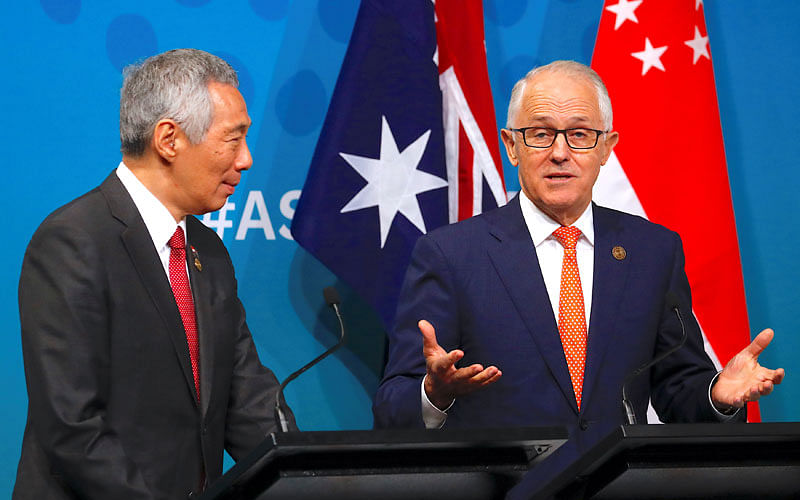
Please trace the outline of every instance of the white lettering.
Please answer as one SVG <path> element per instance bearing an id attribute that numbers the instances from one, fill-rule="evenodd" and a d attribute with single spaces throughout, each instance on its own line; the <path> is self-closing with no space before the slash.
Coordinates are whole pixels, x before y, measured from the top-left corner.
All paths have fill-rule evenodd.
<path id="1" fill-rule="evenodd" d="M 283 216 L 290 221 L 292 220 L 296 209 L 292 206 L 292 202 L 298 201 L 302 190 L 290 190 L 281 197 L 280 204 L 280 211 Z M 279 230 L 280 235 L 289 240 L 293 240 L 290 229 L 286 224 L 282 224 Z"/>
<path id="2" fill-rule="evenodd" d="M 235 238 L 237 240 L 244 240 L 249 229 L 262 229 L 267 240 L 275 240 L 275 234 L 264 199 L 263 195 L 261 191 L 249 191 L 243 214 L 239 224 Z M 258 213 L 258 218 L 254 219 L 253 214 L 254 208 Z"/>
<path id="3" fill-rule="evenodd" d="M 235 209 L 235 204 L 227 202 L 215 213 L 219 215 L 215 222 L 212 218 L 212 213 L 205 213 L 202 218 L 202 223 L 211 229 L 215 229 L 220 239 L 222 239 L 224 235 L 224 229 L 232 227 L 234 221 L 226 219 L 227 211 Z"/>

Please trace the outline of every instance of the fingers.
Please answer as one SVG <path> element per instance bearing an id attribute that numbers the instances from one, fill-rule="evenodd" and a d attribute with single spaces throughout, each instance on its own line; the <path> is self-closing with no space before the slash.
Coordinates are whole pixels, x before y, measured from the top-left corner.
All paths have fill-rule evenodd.
<path id="1" fill-rule="evenodd" d="M 770 381 L 766 381 L 751 387 L 748 392 L 744 398 L 744 402 L 753 402 L 758 400 L 761 396 L 765 396 L 771 393 L 774 387 Z"/>
<path id="2" fill-rule="evenodd" d="M 758 386 L 752 387 L 751 388 L 746 398 L 747 402 L 757 401 L 760 397 L 762 393 L 762 387 L 760 383 Z M 768 392 L 764 394 L 768 394 Z"/>
<path id="3" fill-rule="evenodd" d="M 440 347 L 440 353 L 426 354 L 426 359 L 429 371 L 439 377 L 444 377 L 449 372 L 455 370 L 454 366 L 464 355 L 463 351 L 459 350 L 454 350 L 446 354 Z"/>
<path id="4" fill-rule="evenodd" d="M 436 372 L 436 375 L 443 381 L 450 385 L 461 384 L 469 381 L 473 377 L 477 375 L 483 371 L 483 366 L 475 364 L 470 366 L 457 369 L 451 366 L 449 370 L 440 370 Z"/>
<path id="5" fill-rule="evenodd" d="M 418 327 L 423 337 L 423 348 L 425 351 L 441 349 L 437 341 L 434 328 L 428 321 L 423 319 L 418 322 Z"/>
<path id="6" fill-rule="evenodd" d="M 428 378 L 426 383 L 431 388 L 425 387 L 429 396 L 434 395 L 438 400 L 441 392 L 446 393 L 447 397 L 458 395 L 463 395 L 496 382 L 502 375 L 499 369 L 493 366 L 485 368 L 480 363 L 457 369 L 454 365 L 464 357 L 464 352 L 458 348 L 447 353 L 438 343 L 434 327 L 429 321 L 423 319 L 418 322 L 418 327 L 423 338 L 423 354 L 426 360 Z"/>
<path id="7" fill-rule="evenodd" d="M 748 389 L 744 390 L 734 399 L 733 406 L 741 407 L 748 402 L 753 402 L 758 400 L 763 396 L 769 395 L 774 390 L 774 386 L 779 382 L 775 382 L 774 379 L 766 378 L 761 381 L 750 386 Z M 779 370 L 775 370 L 775 372 L 782 371 L 784 370 L 780 369 Z"/>
<path id="8" fill-rule="evenodd" d="M 783 368 L 779 368 L 775 370 L 774 369 L 773 374 L 771 378 L 773 383 L 774 384 L 781 384 L 785 375 L 785 372 Z"/>
<path id="9" fill-rule="evenodd" d="M 758 382 L 764 383 L 768 383 L 776 385 L 780 384 L 783 380 L 785 373 L 784 368 L 770 369 L 758 365 L 755 372 L 751 377 L 751 383 L 754 384 Z"/>
<path id="10" fill-rule="evenodd" d="M 780 384 L 783 380 L 785 373 L 783 367 L 775 370 L 763 369 L 763 374 L 762 379 L 759 384 L 753 386 L 750 391 L 752 397 L 753 393 L 757 393 L 759 397 L 770 394 L 774 390 L 774 386 Z"/>
<path id="11" fill-rule="evenodd" d="M 493 366 L 484 369 L 481 365 L 476 364 L 468 367 L 457 370 L 451 381 L 454 391 L 457 396 L 465 395 L 483 387 L 493 384 L 501 378 L 502 372 L 497 368 Z"/>
<path id="12" fill-rule="evenodd" d="M 485 368 L 478 364 L 475 364 L 468 367 L 457 370 L 453 381 L 462 381 L 469 384 L 482 385 L 486 385 L 491 380 L 499 378 L 500 370 L 493 366 Z"/>
<path id="13" fill-rule="evenodd" d="M 760 332 L 745 350 L 749 354 L 754 358 L 757 358 L 771 342 L 774 336 L 774 331 L 768 328 Z"/>
<path id="14" fill-rule="evenodd" d="M 451 397 L 461 396 L 472 392 L 478 389 L 494 383 L 500 379 L 502 372 L 494 366 L 489 367 L 484 369 L 482 365 L 478 364 L 474 364 L 467 367 L 456 369 L 450 365 L 450 369 L 444 369 L 443 364 L 435 365 L 431 365 L 428 369 L 429 379 L 432 387 L 443 387 Z"/>
<path id="15" fill-rule="evenodd" d="M 490 385 L 494 383 L 500 379 L 502 375 L 501 371 L 494 366 L 488 368 L 472 378 L 472 382 L 477 384 L 482 387 Z"/>

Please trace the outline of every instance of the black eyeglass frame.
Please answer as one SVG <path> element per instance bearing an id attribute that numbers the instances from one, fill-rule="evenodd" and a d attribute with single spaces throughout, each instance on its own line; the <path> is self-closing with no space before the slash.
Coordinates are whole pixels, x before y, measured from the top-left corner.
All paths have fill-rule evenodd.
<path id="1" fill-rule="evenodd" d="M 522 135 L 524 144 L 528 147 L 540 149 L 546 149 L 552 147 L 556 140 L 559 134 L 563 134 L 566 142 L 569 148 L 577 150 L 587 150 L 594 149 L 598 144 L 600 135 L 606 133 L 607 131 L 582 127 L 578 127 L 563 129 L 556 129 L 548 127 L 533 126 L 535 127 L 511 128 L 509 130 L 522 133 Z M 531 129 L 542 129 L 549 130 L 554 132 L 553 140 L 548 146 L 534 146 L 527 143 L 525 131 Z M 567 134 L 567 132 L 576 130 L 584 130 L 596 132 L 596 136 L 594 144 L 590 147 L 576 147 L 570 144 Z"/>

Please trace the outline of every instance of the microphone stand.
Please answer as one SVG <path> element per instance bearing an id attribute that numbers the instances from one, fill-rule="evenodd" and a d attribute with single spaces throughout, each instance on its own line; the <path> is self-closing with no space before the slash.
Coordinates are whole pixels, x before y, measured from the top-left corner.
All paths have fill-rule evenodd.
<path id="1" fill-rule="evenodd" d="M 622 400 L 626 415 L 627 423 L 633 425 L 637 423 L 635 412 L 627 394 L 627 385 L 640 374 L 660 362 L 668 356 L 675 352 L 683 346 L 687 338 L 687 334 L 678 304 L 677 298 L 671 291 L 667 295 L 667 300 L 673 304 L 672 309 L 677 316 L 681 326 L 682 335 L 681 339 L 677 345 L 662 354 L 629 374 L 622 386 Z"/>
<path id="2" fill-rule="evenodd" d="M 332 307 L 338 320 L 340 329 L 340 336 L 339 340 L 336 344 L 290 375 L 284 380 L 279 389 L 276 396 L 275 413 L 281 432 L 288 432 L 288 423 L 281 404 L 285 387 L 293 380 L 334 352 L 342 346 L 345 340 L 345 329 L 342 316 L 339 308 L 340 299 L 338 294 L 334 287 L 328 287 L 323 290 L 324 297 L 328 306 Z"/>

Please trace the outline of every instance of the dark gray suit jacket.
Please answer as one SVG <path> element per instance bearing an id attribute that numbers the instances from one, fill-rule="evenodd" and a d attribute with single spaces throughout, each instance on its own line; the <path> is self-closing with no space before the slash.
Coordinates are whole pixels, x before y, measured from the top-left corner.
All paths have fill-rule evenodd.
<path id="1" fill-rule="evenodd" d="M 29 410 L 13 498 L 57 499 L 78 498 L 121 499 L 184 498 L 221 474 L 224 448 L 237 460 L 277 427 L 272 417 L 278 381 L 260 362 L 238 296 L 233 267 L 227 251 L 215 233 L 193 217 L 187 217 L 187 240 L 198 252 L 203 271 L 196 269 L 191 252 L 187 252 L 200 341 L 200 404 L 196 399 L 187 343 L 180 315 L 167 277 L 142 218 L 115 172 L 97 188 L 52 213 L 39 227 L 28 246 L 23 263 L 19 289 L 22 344 L 29 400 Z"/>

